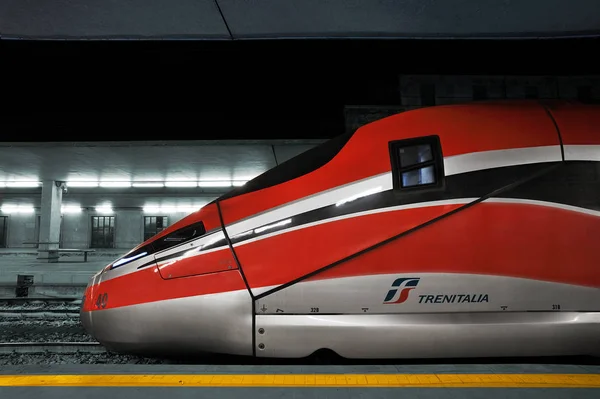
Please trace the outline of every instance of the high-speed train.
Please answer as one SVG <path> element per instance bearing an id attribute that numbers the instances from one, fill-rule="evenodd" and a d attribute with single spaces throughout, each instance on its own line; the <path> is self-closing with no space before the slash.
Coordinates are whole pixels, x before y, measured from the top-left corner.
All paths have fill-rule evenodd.
<path id="1" fill-rule="evenodd" d="M 109 350 L 152 356 L 179 353 L 214 353 L 269 357 L 302 358 L 324 348 L 347 358 L 413 358 L 600 355 L 600 106 L 556 101 L 498 101 L 424 108 L 390 116 L 322 144 L 270 170 L 207 205 L 138 246 L 94 275 L 86 289 L 80 317 L 87 331 Z"/>

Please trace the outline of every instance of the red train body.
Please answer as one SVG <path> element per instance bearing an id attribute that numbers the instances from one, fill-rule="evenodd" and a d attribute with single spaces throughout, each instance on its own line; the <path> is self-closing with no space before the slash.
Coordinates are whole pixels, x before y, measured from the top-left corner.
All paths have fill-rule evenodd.
<path id="1" fill-rule="evenodd" d="M 193 213 L 139 246 L 95 275 L 86 291 L 81 319 L 89 332 L 111 349 L 148 354 L 175 350 L 298 358 L 325 347 L 348 357 L 421 357 L 588 354 L 600 351 L 600 107 L 560 102 L 515 101 L 432 107 L 395 115 L 361 127 L 356 133 L 338 137 L 271 170 Z"/>

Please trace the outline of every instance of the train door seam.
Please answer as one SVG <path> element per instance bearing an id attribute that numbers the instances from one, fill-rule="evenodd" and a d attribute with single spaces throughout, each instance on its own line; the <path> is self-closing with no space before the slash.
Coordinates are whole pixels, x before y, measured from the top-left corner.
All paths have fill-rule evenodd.
<path id="1" fill-rule="evenodd" d="M 562 160 L 564 163 L 565 159 L 564 150 L 564 146 L 561 133 L 557 123 L 549 108 L 546 105 L 542 104 L 542 106 L 544 109 L 546 113 L 552 122 L 555 128 L 556 132 L 558 136 L 561 153 Z"/>
<path id="2" fill-rule="evenodd" d="M 255 358 L 256 354 L 256 313 L 255 308 L 257 299 L 253 293 L 251 289 L 247 279 L 244 273 L 241 263 L 238 258 L 234 248 L 231 240 L 227 232 L 224 222 L 220 205 L 220 201 L 216 201 L 216 204 L 221 225 L 222 231 L 234 258 L 247 290 L 251 298 L 252 304 L 252 313 L 251 311 L 252 319 L 252 354 Z"/>

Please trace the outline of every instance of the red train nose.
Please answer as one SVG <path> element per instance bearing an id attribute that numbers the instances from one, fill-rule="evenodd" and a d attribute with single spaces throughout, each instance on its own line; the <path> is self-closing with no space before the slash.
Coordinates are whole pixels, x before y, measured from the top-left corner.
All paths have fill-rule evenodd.
<path id="1" fill-rule="evenodd" d="M 94 337 L 94 332 L 92 319 L 93 313 L 91 308 L 93 287 L 95 286 L 95 283 L 99 278 L 100 273 L 98 273 L 91 277 L 86 288 L 82 297 L 82 301 L 80 311 L 80 321 L 84 329 L 90 336 Z"/>

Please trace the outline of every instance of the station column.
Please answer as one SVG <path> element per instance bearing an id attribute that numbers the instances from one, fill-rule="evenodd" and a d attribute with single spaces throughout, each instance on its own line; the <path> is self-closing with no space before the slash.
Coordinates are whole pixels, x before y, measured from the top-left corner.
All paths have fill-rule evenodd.
<path id="1" fill-rule="evenodd" d="M 44 259 L 53 263 L 58 261 L 58 253 L 60 234 L 62 196 L 61 182 L 56 182 L 52 180 L 45 180 L 42 187 L 41 206 L 40 231 L 39 242 L 48 244 L 40 244 L 39 246 L 37 259 Z"/>

